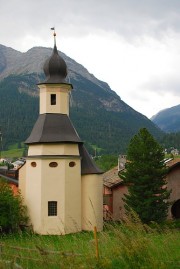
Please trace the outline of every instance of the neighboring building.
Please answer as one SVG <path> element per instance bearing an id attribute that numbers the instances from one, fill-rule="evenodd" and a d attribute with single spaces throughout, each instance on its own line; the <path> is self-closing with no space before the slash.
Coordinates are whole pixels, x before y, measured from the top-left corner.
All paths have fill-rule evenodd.
<path id="1" fill-rule="evenodd" d="M 16 173 L 15 169 L 14 171 L 10 170 L 7 170 L 7 167 L 4 168 L 0 167 L 0 178 L 2 178 L 7 181 L 10 186 L 12 189 L 14 194 L 17 194 L 18 192 L 18 172 Z"/>
<path id="2" fill-rule="evenodd" d="M 180 219 L 180 158 L 175 158 L 175 159 L 168 161 L 166 164 L 169 169 L 168 170 L 168 174 L 166 179 L 167 183 L 167 188 L 170 190 L 172 190 L 169 201 L 171 202 L 171 205 L 168 212 L 168 218 L 173 218 Z"/>
<path id="3" fill-rule="evenodd" d="M 102 172 L 96 166 L 89 155 L 71 122 L 69 116 L 69 95 L 73 87 L 65 81 L 67 74 L 67 67 L 65 62 L 59 54 L 55 42 L 52 56 L 45 62 L 44 69 L 46 80 L 38 85 L 40 89 L 40 114 L 29 137 L 25 142 L 29 147 L 26 163 L 20 170 L 19 179 L 19 186 L 28 208 L 34 231 L 40 234 L 60 234 L 72 233 L 84 230 L 93 230 L 95 225 L 99 231 L 103 229 L 103 191 Z"/>
<path id="4" fill-rule="evenodd" d="M 19 168 L 24 165 L 24 161 L 18 160 L 12 163 L 11 164 L 15 167 L 12 169 L 16 169 L 15 170 Z"/>
<path id="5" fill-rule="evenodd" d="M 15 195 L 16 194 L 18 193 L 18 186 L 19 170 L 25 163 L 25 161 L 22 157 L 21 159 L 16 161 L 17 162 L 11 163 L 12 162 L 8 159 L 1 159 L 5 165 L 4 166 L 0 166 L 0 177 L 1 177 L 8 182 L 12 189 Z M 12 167 L 13 164 L 13 169 Z"/>
<path id="6" fill-rule="evenodd" d="M 123 218 L 125 214 L 124 203 L 122 199 L 125 193 L 127 193 L 127 186 L 124 185 L 122 180 L 119 176 L 119 171 L 118 166 L 110 170 L 105 173 L 104 173 L 103 177 L 104 183 L 104 192 L 103 211 L 103 216 L 105 220 L 118 220 L 123 219 Z"/>
<path id="7" fill-rule="evenodd" d="M 176 156 L 180 155 L 179 154 L 179 150 L 177 149 L 173 149 L 171 150 L 171 154 L 172 154 Z"/>
<path id="8" fill-rule="evenodd" d="M 128 193 L 128 187 L 124 184 L 122 180 L 119 176 L 119 171 L 125 169 L 122 165 L 120 169 L 119 165 L 103 174 L 103 178 L 104 188 L 104 219 L 107 220 L 111 219 L 114 220 L 119 220 L 125 218 L 125 211 L 123 198 L 125 196 L 123 195 Z M 166 180 L 167 182 L 167 188 L 172 191 L 169 200 L 171 204 L 168 211 L 168 220 L 173 218 L 180 219 L 180 158 L 176 159 L 172 159 L 166 160 L 166 166 L 169 168 Z M 117 162 L 122 164 L 122 158 Z"/>
<path id="9" fill-rule="evenodd" d="M 125 155 L 120 155 L 118 159 L 118 166 L 115 167 L 103 174 L 104 193 L 103 210 L 103 216 L 105 220 L 109 220 L 110 219 L 115 220 L 119 220 L 123 218 L 125 214 L 125 212 L 124 203 L 122 199 L 125 193 L 127 193 L 127 186 L 123 184 L 122 180 L 119 176 L 119 172 L 125 169 L 126 157 Z"/>

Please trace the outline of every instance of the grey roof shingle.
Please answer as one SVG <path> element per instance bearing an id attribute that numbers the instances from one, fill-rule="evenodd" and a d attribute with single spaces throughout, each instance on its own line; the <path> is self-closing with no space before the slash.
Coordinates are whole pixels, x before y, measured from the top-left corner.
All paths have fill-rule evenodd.
<path id="1" fill-rule="evenodd" d="M 25 142 L 26 144 L 45 143 L 53 143 L 57 142 L 70 143 L 82 143 L 81 139 L 79 137 L 73 125 L 68 116 L 69 115 L 63 114 L 59 114 L 51 113 L 53 114 L 47 113 L 49 114 L 40 114 L 36 122 L 30 135 L 26 141 Z"/>

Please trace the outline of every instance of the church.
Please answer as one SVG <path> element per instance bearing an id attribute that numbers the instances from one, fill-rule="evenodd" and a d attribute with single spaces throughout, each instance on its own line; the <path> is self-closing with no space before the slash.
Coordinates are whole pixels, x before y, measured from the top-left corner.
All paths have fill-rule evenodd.
<path id="1" fill-rule="evenodd" d="M 67 66 L 64 60 L 58 52 L 56 44 L 56 35 L 54 31 L 54 48 L 51 56 L 46 61 L 44 65 L 45 81 L 38 84 L 40 91 L 40 101 L 39 116 L 34 126 L 30 135 L 25 142 L 28 146 L 28 154 L 25 165 L 19 170 L 19 188 L 27 206 L 30 219 L 34 232 L 45 235 L 48 234 L 58 235 L 79 232 L 83 230 L 88 231 L 93 230 L 95 225 L 99 231 L 103 229 L 103 189 L 102 172 L 94 163 L 77 133 L 69 117 L 69 97 L 70 93 L 73 88 L 72 84 L 66 82 L 67 72 Z"/>

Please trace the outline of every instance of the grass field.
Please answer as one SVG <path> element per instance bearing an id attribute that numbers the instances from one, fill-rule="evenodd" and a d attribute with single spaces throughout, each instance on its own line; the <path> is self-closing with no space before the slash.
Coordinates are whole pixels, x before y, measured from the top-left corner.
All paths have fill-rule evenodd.
<path id="1" fill-rule="evenodd" d="M 97 257 L 93 232 L 85 232 L 62 236 L 42 236 L 33 234 L 21 233 L 23 234 L 1 236 L 1 241 L 0 268 L 28 268 L 37 269 L 35 268 L 52 269 L 60 268 L 67 269 L 85 268 L 124 269 L 145 269 L 171 269 L 180 268 L 180 232 L 178 229 L 160 228 L 157 226 L 153 229 L 148 226 L 144 226 L 138 221 L 134 222 L 128 221 L 124 224 L 113 225 L 107 224 L 103 232 L 98 233 L 99 255 L 99 260 Z"/>
<path id="2" fill-rule="evenodd" d="M 10 146 L 9 145 L 9 149 L 5 151 L 1 151 L 1 157 L 6 158 L 18 158 L 23 157 L 25 149 L 25 147 L 24 143 L 19 143 L 21 144 L 15 143 L 17 144 L 14 144 Z"/>
<path id="3" fill-rule="evenodd" d="M 23 157 L 23 150 L 25 149 L 21 148 L 19 149 L 13 149 L 6 151 L 2 151 L 1 156 L 4 158 L 16 158 L 16 157 L 18 158 Z"/>

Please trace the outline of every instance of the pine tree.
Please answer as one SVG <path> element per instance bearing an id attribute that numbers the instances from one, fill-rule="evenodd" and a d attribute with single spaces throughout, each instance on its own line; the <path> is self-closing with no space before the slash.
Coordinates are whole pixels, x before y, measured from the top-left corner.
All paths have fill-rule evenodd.
<path id="1" fill-rule="evenodd" d="M 170 191 L 167 190 L 166 185 L 165 177 L 167 173 L 167 170 L 163 160 L 164 160 L 164 155 L 162 147 L 161 147 L 147 130 L 148 129 L 144 128 L 140 129 L 139 133 L 132 138 L 129 145 L 128 150 L 127 157 L 128 161 L 126 165 L 126 170 L 121 175 L 125 183 L 128 187 L 128 194 L 124 197 L 125 207 L 127 211 L 131 209 L 136 212 L 144 223 L 148 223 L 151 221 L 160 222 L 166 219 L 167 215 L 168 205 L 168 199 L 170 195 Z"/>

